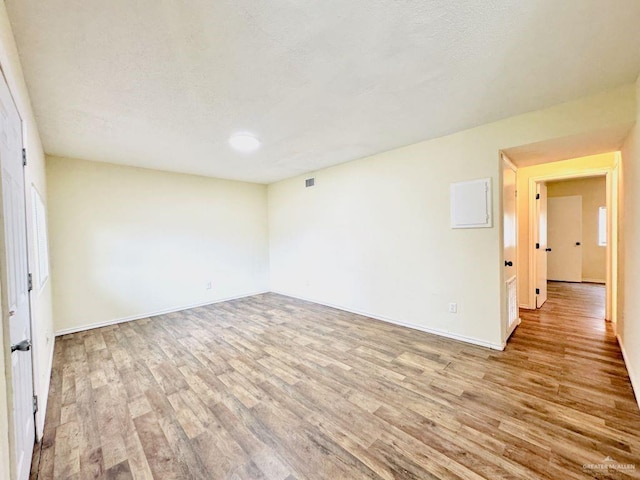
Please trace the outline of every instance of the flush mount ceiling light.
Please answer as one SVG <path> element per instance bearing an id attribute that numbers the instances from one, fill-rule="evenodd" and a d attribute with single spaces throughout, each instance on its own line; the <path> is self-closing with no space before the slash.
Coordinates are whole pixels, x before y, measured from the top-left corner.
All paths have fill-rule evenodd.
<path id="1" fill-rule="evenodd" d="M 260 147 L 260 141 L 254 136 L 248 133 L 236 133 L 229 138 L 229 143 L 232 148 L 237 151 L 244 153 L 248 153 L 252 152 L 256 150 Z"/>

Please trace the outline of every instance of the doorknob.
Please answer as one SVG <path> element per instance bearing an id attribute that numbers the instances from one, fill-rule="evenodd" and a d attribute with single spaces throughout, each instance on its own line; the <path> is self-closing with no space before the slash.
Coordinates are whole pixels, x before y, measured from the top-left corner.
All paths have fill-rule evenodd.
<path id="1" fill-rule="evenodd" d="M 30 350 L 32 345 L 30 341 L 31 340 L 26 339 L 21 342 L 17 344 L 11 346 L 11 354 L 15 351 L 20 351 L 25 352 Z"/>
<path id="2" fill-rule="evenodd" d="M 546 248 L 545 250 L 546 252 L 550 252 L 553 250 L 550 248 Z"/>
<path id="3" fill-rule="evenodd" d="M 511 261 L 505 261 L 505 266 L 509 266 L 509 267 L 513 266 L 513 262 Z"/>

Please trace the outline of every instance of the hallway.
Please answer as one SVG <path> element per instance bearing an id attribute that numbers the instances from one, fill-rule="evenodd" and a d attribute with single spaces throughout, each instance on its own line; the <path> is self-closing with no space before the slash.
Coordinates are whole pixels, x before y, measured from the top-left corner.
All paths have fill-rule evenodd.
<path id="1" fill-rule="evenodd" d="M 636 462 L 640 456 L 640 415 L 620 349 L 611 323 L 604 320 L 605 300 L 605 286 L 599 284 L 548 282 L 548 301 L 538 310 L 521 310 L 522 323 L 508 344 L 506 353 L 517 356 L 530 372 L 542 375 L 548 381 L 541 384 L 537 392 L 532 392 L 529 385 L 512 385 L 513 389 L 521 389 L 545 400 L 545 408 L 542 413 L 548 415 L 557 426 L 564 426 L 556 432 L 568 442 L 554 442 L 554 450 L 560 445 L 565 452 L 554 451 L 561 456 L 575 457 L 576 462 L 602 464 L 607 455 L 618 463 Z M 625 473 L 637 476 L 640 465 L 635 464 L 635 471 Z M 621 473 L 611 470 L 612 479 Z M 598 451 L 595 456 L 587 450 Z"/>

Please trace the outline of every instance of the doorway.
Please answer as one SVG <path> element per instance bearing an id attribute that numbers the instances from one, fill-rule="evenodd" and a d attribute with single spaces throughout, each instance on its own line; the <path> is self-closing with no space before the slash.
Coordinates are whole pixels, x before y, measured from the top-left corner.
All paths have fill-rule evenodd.
<path id="1" fill-rule="evenodd" d="M 555 252 L 553 246 L 548 244 L 547 217 L 547 185 L 566 180 L 598 177 L 605 183 L 605 203 L 597 208 L 601 228 L 596 236 L 601 245 L 600 253 L 605 255 L 605 276 L 601 284 L 585 290 L 606 292 L 602 302 L 605 319 L 616 322 L 617 273 L 617 260 L 618 178 L 621 159 L 617 151 L 557 161 L 545 161 L 541 158 L 535 162 L 512 156 L 512 151 L 500 151 L 499 161 L 500 169 L 502 227 L 501 238 L 501 290 L 502 308 L 501 312 L 503 341 L 505 347 L 511 332 L 511 313 L 507 283 L 512 274 L 502 262 L 510 261 L 507 233 L 510 224 L 508 210 L 508 186 L 510 173 L 505 166 L 505 160 L 513 166 L 512 170 L 516 172 L 516 220 L 517 235 L 516 252 L 517 262 L 513 262 L 515 268 L 519 314 L 524 310 L 536 310 L 544 307 L 547 300 L 547 257 Z M 555 303 L 559 289 L 553 287 L 551 292 Z M 591 282 L 595 277 L 584 275 L 581 282 Z M 576 247 L 581 248 L 584 237 L 572 241 L 582 243 Z M 552 186 L 552 197 L 559 196 Z M 570 193 L 561 193 L 564 197 Z"/>
<path id="2" fill-rule="evenodd" d="M 532 219 L 534 268 L 535 308 L 542 308 L 547 298 L 548 282 L 561 282 L 579 284 L 594 284 L 594 288 L 583 289 L 602 297 L 601 302 L 605 306 L 603 317 L 608 320 L 615 320 L 614 296 L 617 254 L 614 220 L 617 211 L 616 168 L 588 169 L 529 179 L 536 194 L 531 200 L 535 205 Z M 556 284 L 554 291 L 560 290 Z"/>
<path id="3" fill-rule="evenodd" d="M 27 254 L 26 205 L 22 134 L 22 122 L 4 77 L 0 75 L 0 197 L 2 201 L 3 224 L 0 230 L 0 284 L 2 308 L 2 327 L 9 344 L 3 347 L 10 347 L 10 376 L 12 395 L 7 399 L 12 411 L 10 427 L 13 477 L 20 480 L 29 478 L 32 453 L 35 441 L 35 411 L 33 377 L 33 361 L 31 347 L 31 316 L 29 299 L 31 288 Z"/>
<path id="4" fill-rule="evenodd" d="M 555 246 L 548 256 L 550 280 L 573 282 L 585 282 L 606 285 L 607 210 L 606 177 L 602 175 L 548 183 L 549 199 L 549 244 Z"/>

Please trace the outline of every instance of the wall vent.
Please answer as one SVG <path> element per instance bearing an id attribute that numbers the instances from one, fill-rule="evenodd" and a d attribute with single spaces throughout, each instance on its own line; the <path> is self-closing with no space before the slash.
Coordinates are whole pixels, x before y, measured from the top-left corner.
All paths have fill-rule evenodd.
<path id="1" fill-rule="evenodd" d="M 305 180 L 305 187 L 311 187 L 315 185 L 315 178 L 309 178 Z"/>

